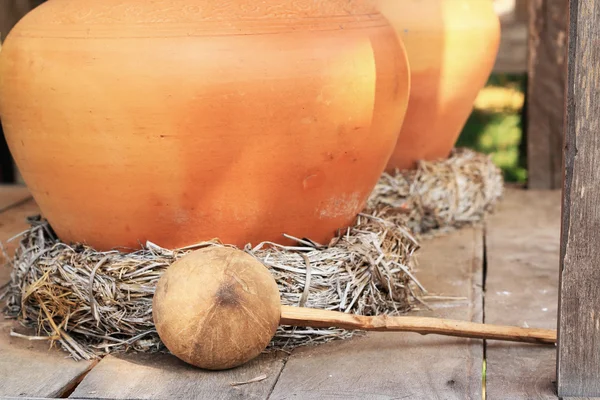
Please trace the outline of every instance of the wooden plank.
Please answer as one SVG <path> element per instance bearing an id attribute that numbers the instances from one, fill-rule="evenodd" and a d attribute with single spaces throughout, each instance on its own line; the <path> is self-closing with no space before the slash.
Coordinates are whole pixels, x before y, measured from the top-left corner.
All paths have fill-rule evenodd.
<path id="1" fill-rule="evenodd" d="M 45 397 L 47 398 L 33 397 L 0 397 L 1 400 L 45 400 L 58 400 L 58 398 L 51 398 Z M 80 400 L 78 399 L 71 399 L 74 400 Z"/>
<path id="2" fill-rule="evenodd" d="M 0 212 L 4 211 L 29 199 L 31 199 L 31 196 L 26 186 L 20 185 L 0 185 Z"/>
<path id="3" fill-rule="evenodd" d="M 44 397 L 45 398 L 37 397 L 0 397 L 1 400 L 46 400 L 58 400 L 58 398 L 54 398 Z M 80 400 L 78 399 L 71 399 L 74 400 Z"/>
<path id="4" fill-rule="evenodd" d="M 558 296 L 558 273 L 560 222 L 560 190 L 551 192 L 513 189 L 507 190 L 505 198 L 498 207 L 497 212 L 488 220 L 486 228 L 486 254 L 487 266 L 484 317 L 486 323 L 552 329 L 556 329 Z M 556 347 L 486 341 L 486 392 L 489 399 L 556 399 L 555 378 Z"/>
<path id="5" fill-rule="evenodd" d="M 48 398 L 30 397 L 0 397 L 0 399 L 5 400 L 17 400 L 15 399 L 24 400 L 58 400 L 55 398 Z"/>
<path id="6" fill-rule="evenodd" d="M 562 187 L 563 112 L 565 80 L 566 42 L 566 17 L 569 0 L 530 0 L 529 9 L 528 72 L 528 124 L 527 129 L 528 151 L 528 186 L 533 189 L 558 189 Z"/>
<path id="7" fill-rule="evenodd" d="M 17 339 L 10 336 L 11 328 L 22 332 L 29 333 L 13 321 L 4 319 L 4 315 L 0 315 L 0 397 L 60 397 L 69 392 L 89 369 L 95 364 L 91 362 L 78 362 L 65 358 L 65 353 L 57 349 L 50 350 L 47 343 L 26 341 L 22 339 Z M 0 213 L 0 240 L 4 244 L 6 240 L 22 231 L 27 227 L 25 217 L 40 212 L 33 200 L 27 202 Z M 0 287 L 9 280 L 10 270 L 3 263 L 0 269 Z M 1 203 L 6 205 L 7 201 L 1 194 L 6 193 L 3 189 L 0 193 Z M 15 244 L 8 246 L 9 250 L 13 248 Z"/>
<path id="8" fill-rule="evenodd" d="M 419 399 L 480 399 L 482 394 L 482 373 L 483 349 L 481 341 L 437 336 L 422 336 L 412 333 L 371 333 L 366 336 L 319 346 L 296 349 L 288 361 L 270 399 L 361 399 L 365 398 L 374 399 L 404 398 Z M 482 281 L 482 231 L 478 229 L 466 229 L 449 235 L 424 242 L 417 275 L 433 294 L 444 296 L 462 296 L 463 300 L 432 302 L 433 311 L 417 313 L 423 315 L 446 317 L 480 322 L 482 318 L 480 285 Z"/>
<path id="9" fill-rule="evenodd" d="M 48 350 L 48 343 L 36 342 L 31 342 L 13 338 L 9 336 L 11 328 L 16 328 L 13 322 L 0 317 L 0 377 L 0 396 L 27 397 L 61 397 L 72 389 L 93 366 L 94 362 L 77 362 L 65 358 L 65 353 L 57 349 Z"/>
<path id="10" fill-rule="evenodd" d="M 248 364 L 231 370 L 212 372 L 200 370 L 186 364 L 174 357 L 166 354 L 140 354 L 121 356 L 106 356 L 86 377 L 71 395 L 72 398 L 87 399 L 145 399 L 149 398 L 162 399 L 170 398 L 193 399 L 224 399 L 239 398 L 266 399 L 278 378 L 284 363 L 284 356 L 280 353 L 263 354 Z M 258 382 L 235 386 L 231 384 L 249 381 L 260 376 L 266 378 Z"/>
<path id="11" fill-rule="evenodd" d="M 600 228 L 600 186 L 598 182 L 600 175 L 600 115 L 600 48 L 597 41 L 600 36 L 600 0 L 571 0 L 570 8 L 567 99 L 566 103 L 565 160 L 560 266 L 559 342 L 558 349 L 558 392 L 560 396 L 584 397 L 589 396 L 600 396 L 600 284 L 600 249 L 598 245 Z"/>
<path id="12" fill-rule="evenodd" d="M 600 398 L 596 397 L 564 397 L 560 399 L 563 400 L 599 400 Z"/>
<path id="13" fill-rule="evenodd" d="M 104 358 L 82 383 L 72 396 L 80 398 L 124 398 L 129 399 L 153 397 L 166 399 L 175 393 L 198 398 L 229 398 L 233 396 L 267 398 L 283 366 L 284 354 L 264 355 L 253 363 L 238 369 L 219 373 L 211 373 L 195 370 L 168 355 L 112 357 Z M 71 390 L 96 363 L 76 362 L 65 358 L 65 353 L 59 350 L 48 351 L 47 344 L 16 339 L 9 336 L 10 329 L 15 327 L 13 322 L 0 319 L 0 397 L 60 397 Z M 39 209 L 32 200 L 2 213 L 0 210 L 0 240 L 11 252 L 17 243 L 6 245 L 5 240 L 27 229 L 25 217 L 39 213 Z M 240 386 L 230 386 L 234 382 L 242 382 L 263 375 L 268 375 L 264 381 Z M 0 285 L 9 280 L 10 270 L 3 263 L 0 269 Z M 11 188 L 0 189 L 0 204 L 8 203 L 3 197 L 3 193 L 12 193 Z"/>

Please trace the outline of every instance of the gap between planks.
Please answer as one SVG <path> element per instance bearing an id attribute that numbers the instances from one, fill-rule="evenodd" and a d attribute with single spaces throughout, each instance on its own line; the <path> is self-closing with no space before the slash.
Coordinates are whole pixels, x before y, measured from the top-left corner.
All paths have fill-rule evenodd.
<path id="1" fill-rule="evenodd" d="M 505 197 L 494 214 L 486 221 L 485 238 L 487 271 L 484 314 L 486 323 L 556 329 L 558 294 L 560 217 L 560 191 L 507 190 Z M 488 399 L 557 399 L 555 384 L 556 347 L 551 346 L 525 345 L 486 340 L 485 344 L 486 360 L 486 393 Z"/>
<path id="2" fill-rule="evenodd" d="M 469 297 L 472 304 L 468 308 L 468 318 L 475 320 L 484 318 L 483 299 L 481 292 L 482 286 L 486 283 L 484 273 L 484 263 L 488 256 L 484 249 L 488 248 L 486 241 L 486 237 L 481 229 L 472 229 L 468 228 L 461 231 L 456 232 L 445 238 L 441 238 L 425 241 L 423 253 L 421 259 L 422 271 L 419 271 L 418 276 L 422 279 L 421 274 L 430 275 L 429 279 L 438 284 L 448 283 L 452 286 L 452 277 L 445 268 L 452 268 L 452 264 L 462 264 L 463 274 L 469 275 L 468 279 L 462 281 L 463 288 L 469 291 Z M 423 352 L 435 352 L 437 356 L 441 356 L 436 363 L 431 364 L 431 360 L 421 363 L 421 367 L 429 363 L 429 368 L 434 365 L 444 364 L 447 357 L 443 354 L 450 348 L 460 348 L 464 349 L 471 348 L 470 360 L 461 359 L 464 361 L 471 362 L 472 368 L 476 365 L 481 366 L 483 363 L 484 345 L 477 346 L 477 343 L 465 343 L 470 340 L 457 339 L 458 340 L 432 336 L 428 337 L 421 337 L 417 335 L 395 333 L 389 335 L 406 335 L 398 342 L 396 337 L 391 336 L 382 340 L 376 340 L 372 343 L 378 345 L 374 353 L 378 353 L 382 356 L 388 351 L 398 350 L 398 345 L 404 344 L 409 351 L 413 351 L 415 355 L 423 354 Z M 396 363 L 396 365 L 387 365 L 386 368 L 394 369 L 396 374 L 409 373 L 415 374 L 413 382 L 423 385 L 419 390 L 425 388 L 434 391 L 431 398 L 437 398 L 434 390 L 441 389 L 436 395 L 452 396 L 457 394 L 456 390 L 458 386 L 462 390 L 472 390 L 464 397 L 455 397 L 458 398 L 481 398 L 474 395 L 477 391 L 481 395 L 482 381 L 481 370 L 479 373 L 480 382 L 479 387 L 473 384 L 474 378 L 457 375 L 458 379 L 445 379 L 443 374 L 439 375 L 422 369 L 406 371 L 400 363 Z M 328 345 L 311 348 L 302 349 L 298 351 L 299 355 L 294 354 L 290 361 L 295 362 L 303 357 L 302 353 L 307 352 L 311 354 L 303 354 L 309 357 L 318 357 L 327 364 L 328 363 L 342 361 L 342 365 L 345 358 L 352 361 L 354 355 L 358 353 L 359 357 L 355 360 L 363 372 L 367 369 L 371 372 L 367 375 L 372 376 L 377 373 L 377 368 L 373 369 L 360 363 L 360 356 L 373 349 L 365 348 L 364 342 L 372 340 L 369 334 L 366 338 L 358 338 L 350 341 L 334 343 Z M 117 357 L 109 356 L 103 362 L 108 359 L 112 362 L 121 363 L 116 369 L 108 368 L 106 376 L 102 371 L 97 371 L 98 367 L 94 368 L 85 378 L 82 383 L 76 387 L 70 398 L 94 398 L 98 399 L 103 398 L 140 398 L 145 397 L 142 392 L 135 393 L 129 392 L 127 397 L 105 396 L 94 390 L 90 390 L 86 393 L 83 391 L 85 388 L 84 384 L 89 386 L 90 380 L 94 374 L 104 375 L 106 382 L 103 378 L 100 382 L 100 386 L 104 386 L 102 380 L 107 383 L 111 380 L 127 371 L 129 374 L 131 365 L 142 367 L 148 367 L 151 363 L 146 363 L 142 360 L 138 359 L 126 359 L 129 357 Z M 166 377 L 168 381 L 181 374 L 179 368 L 187 369 L 188 367 L 184 365 L 180 365 L 173 369 L 173 363 L 178 363 L 171 356 L 167 356 L 167 362 L 161 362 L 159 366 L 155 365 L 150 368 L 161 370 L 164 373 L 152 374 L 145 379 L 140 380 L 137 384 L 141 386 L 147 385 L 151 388 L 153 381 L 159 384 Z M 257 397 L 270 397 L 272 393 L 274 398 L 288 398 L 276 390 L 281 381 L 280 377 L 280 373 L 285 371 L 289 366 L 284 366 L 286 356 L 279 355 L 274 357 L 279 364 L 279 368 L 270 371 L 273 373 L 274 379 L 267 385 L 265 390 Z M 203 394 L 217 395 L 221 398 L 229 398 L 222 395 L 237 396 L 250 393 L 244 389 L 233 392 L 229 390 L 223 390 L 222 384 L 238 381 L 242 381 L 245 379 L 236 379 L 237 377 L 229 375 L 227 379 L 223 380 L 215 386 L 221 389 L 218 394 L 211 390 Z M 211 379 L 203 378 L 197 375 L 198 371 L 192 372 L 193 379 L 188 371 L 182 382 L 195 380 L 198 385 L 207 387 L 214 386 L 216 382 Z M 458 262 L 456 257 L 450 257 L 448 254 L 451 248 L 457 249 L 463 256 L 469 252 L 469 246 L 465 246 L 465 235 L 471 235 L 472 244 L 470 249 L 471 253 L 467 262 L 463 259 Z M 181 386 L 182 380 L 173 386 L 169 385 L 171 390 L 179 390 L 181 394 L 186 394 L 195 397 L 197 393 L 198 387 L 189 387 L 181 393 L 182 386 L 185 387 L 185 383 Z M 408 389 L 415 389 L 406 386 L 402 387 L 402 383 L 406 381 L 406 376 L 394 382 L 387 382 L 395 385 L 388 388 L 396 392 Z M 472 360 L 478 358 L 473 356 L 473 347 L 476 351 L 478 347 L 481 355 L 478 359 L 482 362 L 479 365 Z M 325 393 L 317 391 L 303 394 L 315 395 L 319 393 L 332 398 L 333 393 Z M 375 395 L 375 398 L 389 398 L 385 393 L 370 393 Z M 428 285 L 437 294 L 449 294 L 449 293 L 443 290 L 438 293 L 436 289 Z M 446 316 L 454 311 L 445 312 L 442 307 L 440 314 Z M 164 375 L 165 369 L 165 365 L 173 374 L 168 374 Z M 437 375 L 438 381 L 432 380 L 432 375 Z M 254 376 L 249 375 L 244 377 L 251 380 Z M 250 388 L 258 384 L 243 385 Z M 163 394 L 172 394 L 177 392 L 170 391 Z M 160 361 L 164 361 L 163 356 L 159 356 Z M 490 374 L 490 366 L 488 362 L 488 374 Z M 510 202 L 512 194 L 509 193 L 508 197 Z M 477 309 L 477 302 L 480 301 L 479 309 Z M 121 374 L 114 375 L 119 369 Z M 518 201 L 521 207 L 523 199 Z M 471 383 L 464 383 L 470 378 Z M 495 398 L 488 393 L 488 398 Z M 389 347 L 390 342 L 396 345 Z M 254 390 L 250 390 L 253 394 L 257 394 Z M 370 382 L 362 381 L 363 385 Z M 346 398 L 348 393 L 341 395 Z M 302 398 L 302 396 L 293 396 L 296 398 Z M 388 335 L 378 333 L 374 335 Z M 422 378 L 421 382 L 415 378 Z M 469 283 L 464 287 L 465 281 Z M 463 391 L 459 396 L 465 395 Z M 428 254 L 426 249 L 431 249 Z M 470 265 L 466 270 L 465 265 Z M 376 381 L 371 381 L 373 386 Z M 448 242 L 444 247 L 444 241 Z M 448 304 L 441 306 L 446 308 Z M 420 397 L 408 397 L 406 398 L 418 398 Z M 461 236 L 461 240 L 456 238 Z M 494 265 L 492 261 L 492 269 Z M 489 380 L 486 384 L 490 384 Z M 336 347 L 343 347 L 336 349 Z"/>
<path id="3" fill-rule="evenodd" d="M 412 333 L 374 333 L 344 342 L 337 342 L 313 348 L 303 348 L 296 350 L 288 360 L 270 398 L 274 400 L 294 398 L 299 399 L 325 398 L 330 399 L 390 399 L 395 398 L 418 399 L 481 399 L 482 388 L 483 343 L 479 340 L 459 339 L 433 335 L 423 336 Z M 422 310 L 416 314 L 482 322 L 482 299 L 481 290 L 482 272 L 483 234 L 481 228 L 465 228 L 448 235 L 423 241 L 423 249 L 419 256 L 419 266 L 416 272 L 417 276 L 433 295 L 462 297 L 463 300 L 432 302 L 433 311 Z"/>
<path id="4" fill-rule="evenodd" d="M 159 398 L 171 396 L 190 398 L 280 398 L 351 397 L 396 398 L 399 389 L 430 391 L 433 399 L 450 394 L 457 399 L 481 399 L 482 341 L 430 335 L 425 337 L 409 333 L 374 333 L 364 337 L 296 350 L 286 363 L 284 354 L 264 355 L 250 364 L 229 371 L 207 372 L 192 368 L 169 355 L 133 355 L 107 356 L 90 372 L 72 394 L 70 398 L 101 399 L 126 399 Z M 482 233 L 480 228 L 467 228 L 444 237 L 426 241 L 420 257 L 421 269 L 420 279 L 427 280 L 434 294 L 466 297 L 462 300 L 436 302 L 433 311 L 420 313 L 481 321 L 481 285 Z M 268 376 L 264 381 L 232 388 L 231 382 L 246 381 L 261 375 Z M 301 387 L 303 383 L 311 383 L 313 388 Z"/>

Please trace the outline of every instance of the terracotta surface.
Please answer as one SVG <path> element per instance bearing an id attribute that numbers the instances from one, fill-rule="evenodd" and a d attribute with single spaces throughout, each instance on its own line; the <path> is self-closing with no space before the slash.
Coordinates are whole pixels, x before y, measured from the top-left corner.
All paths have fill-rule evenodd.
<path id="1" fill-rule="evenodd" d="M 413 168 L 419 159 L 432 160 L 447 157 L 454 146 L 472 110 L 475 99 L 491 74 L 498 51 L 500 40 L 500 24 L 491 0 L 374 0 L 383 14 L 389 19 L 406 47 L 411 71 L 411 92 L 407 114 L 396 148 L 386 168 L 390 171 L 396 168 Z"/>
<path id="2" fill-rule="evenodd" d="M 203 0 L 51 0 L 31 12 L 13 29 L 0 53 L 0 113 L 12 153 L 33 196 L 61 238 L 66 241 L 84 241 L 101 250 L 121 246 L 137 248 L 147 240 L 171 248 L 217 237 L 225 242 L 240 245 L 265 241 L 292 243 L 282 237 L 283 233 L 327 243 L 337 230 L 353 222 L 387 163 L 402 123 L 409 93 L 409 73 L 404 49 L 385 18 L 360 1 L 330 0 L 325 2 L 266 0 L 221 1 Z"/>

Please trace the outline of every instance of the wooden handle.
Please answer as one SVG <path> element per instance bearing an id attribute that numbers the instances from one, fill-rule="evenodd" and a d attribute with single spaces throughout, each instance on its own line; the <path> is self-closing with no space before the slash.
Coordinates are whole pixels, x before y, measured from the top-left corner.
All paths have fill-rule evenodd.
<path id="1" fill-rule="evenodd" d="M 394 317 L 382 315 L 370 317 L 323 310 L 289 306 L 282 306 L 280 324 L 285 325 L 308 327 L 334 327 L 351 330 L 382 331 L 392 331 L 413 332 L 425 335 L 430 334 L 471 338 L 547 344 L 556 344 L 557 335 L 555 330 L 492 325 L 462 321 L 433 318 L 404 316 Z"/>

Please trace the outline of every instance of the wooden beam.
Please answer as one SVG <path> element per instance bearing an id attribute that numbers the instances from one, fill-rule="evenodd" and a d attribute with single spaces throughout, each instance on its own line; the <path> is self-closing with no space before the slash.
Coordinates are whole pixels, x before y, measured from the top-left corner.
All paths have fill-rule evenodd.
<path id="1" fill-rule="evenodd" d="M 562 182 L 562 171 L 563 115 L 566 51 L 566 17 L 568 0 L 529 0 L 528 81 L 528 123 L 527 128 L 528 186 L 533 189 L 560 189 Z"/>
<path id="2" fill-rule="evenodd" d="M 559 315 L 559 337 L 557 370 L 558 394 L 562 397 L 600 397 L 600 223 L 600 114 L 600 47 L 597 42 L 600 35 L 600 0 L 571 0 L 569 13 L 568 76 L 565 108 L 566 122 L 565 126 L 564 181 L 562 215 Z"/>

